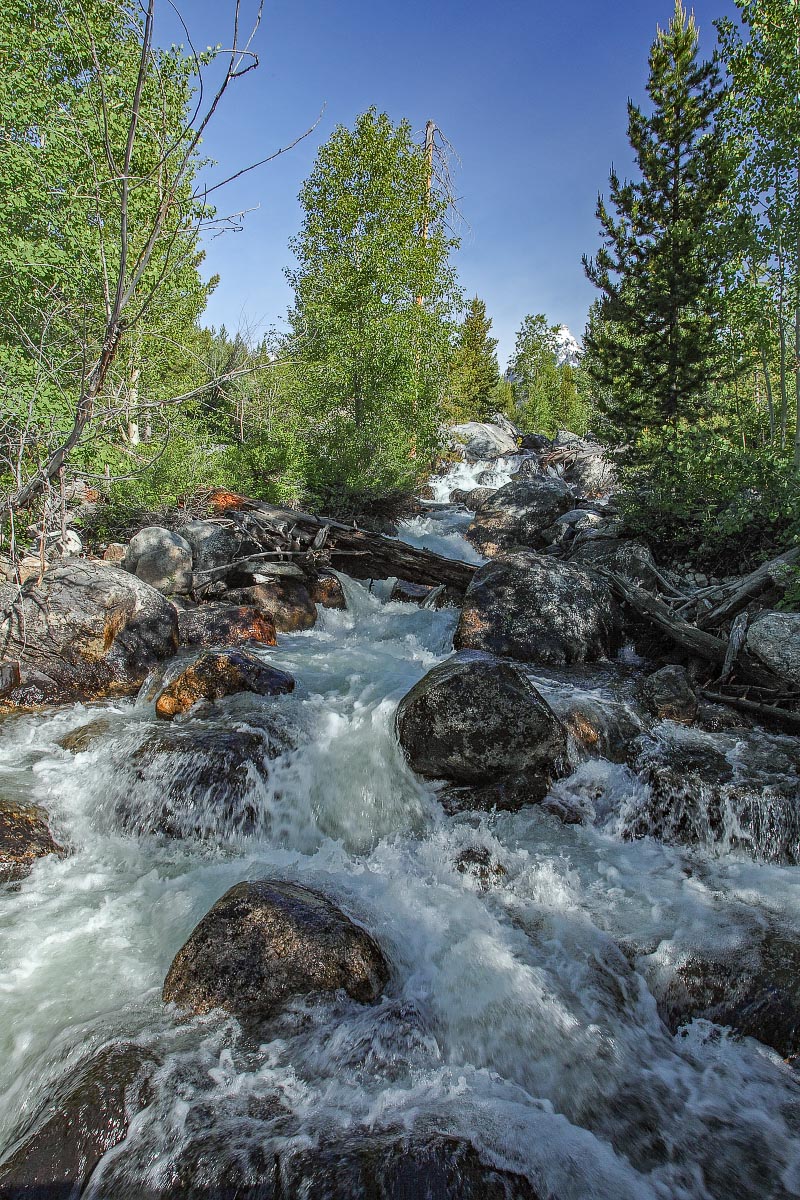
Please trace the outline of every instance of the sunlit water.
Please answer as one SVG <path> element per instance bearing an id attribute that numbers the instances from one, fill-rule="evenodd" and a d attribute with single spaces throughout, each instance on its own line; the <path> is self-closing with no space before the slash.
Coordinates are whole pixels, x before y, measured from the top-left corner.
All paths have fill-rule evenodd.
<path id="1" fill-rule="evenodd" d="M 786 1197 L 800 1194 L 800 1094 L 794 1070 L 773 1051 L 700 1020 L 673 1036 L 659 1018 L 649 984 L 685 952 L 735 951 L 767 926 L 800 937 L 800 875 L 719 835 L 688 848 L 647 837 L 630 840 L 631 813 L 647 805 L 648 786 L 633 769 L 573 750 L 575 771 L 553 789 L 582 803 L 590 822 L 567 827 L 535 806 L 516 813 L 444 815 L 435 791 L 409 772 L 394 738 L 393 718 L 398 699 L 450 651 L 457 613 L 389 602 L 346 579 L 347 612 L 322 611 L 313 631 L 282 637 L 263 657 L 296 676 L 295 694 L 270 700 L 238 696 L 165 727 L 144 701 L 73 707 L 5 720 L 0 748 L 0 793 L 43 803 L 71 855 L 42 861 L 18 888 L 0 890 L 0 1146 L 6 1146 L 86 1053 L 115 1039 L 139 1041 L 160 1054 L 154 1097 L 95 1175 L 91 1196 L 117 1197 L 132 1180 L 164 1188 L 192 1147 L 218 1146 L 221 1158 L 336 1141 L 395 1130 L 445 1131 L 465 1136 L 491 1161 L 526 1174 L 542 1193 L 560 1200 Z M 288 877 L 323 889 L 376 936 L 391 962 L 392 980 L 382 1002 L 366 1008 L 343 998 L 294 1003 L 253 1046 L 232 1019 L 184 1020 L 161 1004 L 161 987 L 172 958 L 203 914 L 234 882 L 267 875 Z M 460 531 L 469 515 L 446 506 L 451 487 L 466 487 L 488 464 L 470 464 L 437 484 L 443 509 L 404 528 L 407 541 L 471 558 Z M 629 672 L 601 668 L 571 684 L 568 674 L 530 672 L 559 712 L 577 696 L 603 707 L 630 704 Z M 263 764 L 231 779 L 213 767 L 215 737 L 260 738 Z M 84 752 L 72 755 L 56 744 L 65 733 L 100 717 L 109 725 Z M 464 850 L 483 850 L 503 869 L 486 883 L 455 865 Z M 745 744 L 731 733 L 706 736 L 732 762 Z M 693 735 L 666 723 L 647 733 L 654 743 Z M 787 739 L 767 739 L 769 756 L 791 748 Z M 158 831 L 167 809 L 171 835 Z M 191 747 L 212 746 L 207 761 Z"/>

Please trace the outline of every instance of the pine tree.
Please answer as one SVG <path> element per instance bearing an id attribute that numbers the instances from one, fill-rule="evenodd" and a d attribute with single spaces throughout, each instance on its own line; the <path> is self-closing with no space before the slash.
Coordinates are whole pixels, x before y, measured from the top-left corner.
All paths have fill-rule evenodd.
<path id="1" fill-rule="evenodd" d="M 475 296 L 469 303 L 464 321 L 460 328 L 453 358 L 449 402 L 452 418 L 459 420 L 481 419 L 488 415 L 494 404 L 494 392 L 499 382 L 500 376 L 496 353 L 497 339 L 488 336 L 493 322 L 487 317 L 485 302 Z"/>
<path id="2" fill-rule="evenodd" d="M 613 168 L 610 174 L 610 198 L 616 217 L 600 196 L 597 209 L 604 243 L 595 260 L 584 257 L 585 272 L 602 294 L 598 317 L 587 329 L 587 363 L 601 396 L 601 409 L 618 441 L 638 442 L 640 455 L 661 454 L 666 446 L 674 446 L 676 434 L 704 412 L 711 383 L 720 375 L 720 276 L 725 257 L 723 238 L 716 236 L 722 200 L 729 182 L 729 168 L 722 132 L 713 123 L 723 97 L 716 61 L 698 63 L 698 33 L 694 20 L 677 0 L 674 15 L 666 31 L 659 30 L 650 52 L 647 91 L 653 106 L 649 116 L 629 100 L 628 135 L 641 179 L 622 183 Z"/>

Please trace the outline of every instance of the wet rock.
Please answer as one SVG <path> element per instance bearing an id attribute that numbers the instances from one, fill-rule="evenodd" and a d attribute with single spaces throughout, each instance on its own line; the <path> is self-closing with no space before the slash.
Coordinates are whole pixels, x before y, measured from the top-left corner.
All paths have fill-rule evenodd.
<path id="1" fill-rule="evenodd" d="M 141 530 L 130 541 L 122 564 L 123 568 L 165 595 L 190 593 L 192 587 L 192 551 L 188 542 L 179 534 L 158 526 L 151 526 Z"/>
<path id="2" fill-rule="evenodd" d="M 562 704 L 551 701 L 555 710 L 581 748 L 593 757 L 601 757 L 615 763 L 624 763 L 629 760 L 632 742 L 641 735 L 643 725 L 629 705 L 621 702 L 582 695 L 574 695 Z"/>
<path id="3" fill-rule="evenodd" d="M 179 613 L 179 638 L 182 646 L 237 646 L 250 641 L 272 646 L 277 643 L 275 627 L 270 619 L 253 607 L 222 604 L 204 604 L 196 608 L 186 609 Z"/>
<path id="4" fill-rule="evenodd" d="M 468 784 L 494 785 L 510 777 L 521 777 L 526 798 L 513 806 L 541 799 L 566 758 L 566 735 L 563 726 L 532 684 L 513 664 L 501 662 L 489 655 L 468 653 L 457 655 L 434 668 L 400 701 L 396 721 L 398 740 L 412 768 L 423 776 Z"/>
<path id="5" fill-rule="evenodd" d="M 234 729 L 211 727 L 194 720 L 149 729 L 136 746 L 122 744 L 112 749 L 114 776 L 104 798 L 115 826 L 135 835 L 158 835 L 174 838 L 219 839 L 257 834 L 269 837 L 271 830 L 269 807 L 264 804 L 265 786 L 269 780 L 271 763 L 296 745 L 295 734 L 281 713 L 262 714 L 262 727 Z"/>
<path id="6" fill-rule="evenodd" d="M 469 461 L 489 460 L 516 453 L 518 449 L 516 438 L 506 430 L 487 422 L 469 422 L 464 424 L 453 426 L 450 431 L 456 441 L 463 449 L 464 457 Z"/>
<path id="7" fill-rule="evenodd" d="M 583 820 L 584 814 L 575 815 L 575 811 L 570 806 L 559 802 L 554 806 L 548 793 L 551 778 L 547 776 L 521 773 L 507 776 L 485 785 L 451 785 L 444 788 L 437 797 L 448 816 L 468 812 L 515 812 L 528 805 L 538 805 L 548 811 L 553 811 L 565 824 L 576 823 Z"/>
<path id="8" fill-rule="evenodd" d="M 59 739 L 57 743 L 60 747 L 74 754 L 85 752 L 108 733 L 112 726 L 110 719 L 101 716 L 69 732 Z"/>
<path id="9" fill-rule="evenodd" d="M 607 582 L 579 567 L 533 554 L 518 554 L 493 561 L 477 571 L 467 590 L 454 640 L 456 649 L 472 648 L 525 661 L 554 666 L 592 661 L 609 654 L 619 642 L 619 615 Z"/>
<path id="10" fill-rule="evenodd" d="M 421 605 L 425 602 L 435 589 L 427 585 L 414 583 L 415 582 L 399 579 L 393 585 L 390 597 L 391 601 L 396 601 Z"/>
<path id="11" fill-rule="evenodd" d="M 455 866 L 459 873 L 473 875 L 478 881 L 480 886 L 484 891 L 507 875 L 507 870 L 500 861 L 493 857 L 488 848 L 482 847 L 470 847 L 460 852 L 455 861 Z"/>
<path id="12" fill-rule="evenodd" d="M 796 687 L 800 687 L 800 614 L 768 610 L 757 615 L 748 628 L 746 638 L 746 648 L 779 677 Z"/>
<path id="13" fill-rule="evenodd" d="M 467 492 L 465 498 L 464 502 L 467 508 L 474 512 L 478 510 L 494 496 L 498 489 L 491 487 L 476 487 Z"/>
<path id="14" fill-rule="evenodd" d="M 682 956 L 670 970 L 647 971 L 662 1017 L 673 1033 L 693 1018 L 702 1018 L 731 1028 L 740 1035 L 754 1037 L 786 1058 L 797 1058 L 800 1054 L 800 945 L 777 932 L 769 930 L 750 947 L 739 947 L 728 955 L 694 953 Z"/>
<path id="15" fill-rule="evenodd" d="M 378 1136 L 366 1134 L 361 1145 L 339 1143 L 281 1162 L 281 1178 L 284 1195 L 312 1195 L 318 1200 L 505 1200 L 546 1200 L 523 1175 L 491 1166 L 468 1141 L 438 1133 Z"/>
<path id="16" fill-rule="evenodd" d="M 524 450 L 533 451 L 538 453 L 550 451 L 553 446 L 552 440 L 542 434 L 523 434 L 521 440 L 521 448 Z"/>
<path id="17" fill-rule="evenodd" d="M 153 665 L 174 653 L 178 643 L 178 611 L 162 594 L 138 578 L 103 563 L 77 560 L 49 569 L 38 586 L 28 583 L 15 605 L 0 618 L 0 657 L 20 660 L 21 684 L 8 696 L 11 702 L 21 706 L 94 699 L 136 691 Z"/>
<path id="18" fill-rule="evenodd" d="M 697 725 L 704 730 L 710 732 L 716 732 L 734 729 L 751 729 L 754 723 L 751 717 L 726 705 L 706 702 L 699 702 L 696 720 Z"/>
<path id="19" fill-rule="evenodd" d="M 264 696 L 273 696 L 291 692 L 294 688 L 294 680 L 290 675 L 271 666 L 242 648 L 202 654 L 160 690 L 155 699 L 156 715 L 167 720 L 186 712 L 200 700 L 214 701 L 245 691 Z"/>
<path id="20" fill-rule="evenodd" d="M 278 578 L 229 591 L 226 598 L 231 602 L 252 607 L 271 619 L 276 629 L 281 632 L 297 632 L 313 627 L 317 619 L 317 609 L 303 580 L 290 577 Z"/>
<path id="21" fill-rule="evenodd" d="M 389 968 L 376 941 L 319 891 L 279 879 L 239 883 L 228 891 L 203 918 L 174 959 L 165 981 L 162 999 L 198 1015 L 220 1007 L 249 1023 L 274 1017 L 290 998 L 343 989 L 354 999 L 367 1004 L 377 1000 L 388 982 Z"/>
<path id="22" fill-rule="evenodd" d="M 9 1157 L 0 1166 L 0 1199 L 5 1200 L 66 1200 L 81 1193 L 101 1158 L 112 1148 L 125 1139 L 131 1118 L 151 1101 L 148 1080 L 157 1064 L 152 1052 L 133 1044 L 120 1043 L 103 1049 L 57 1087 Z"/>
<path id="23" fill-rule="evenodd" d="M 346 610 L 347 606 L 343 589 L 338 577 L 331 575 L 325 575 L 317 578 L 311 587 L 310 594 L 313 603 L 318 604 L 325 608 L 337 610 Z"/>
<path id="24" fill-rule="evenodd" d="M 659 719 L 669 719 L 688 724 L 695 720 L 698 710 L 698 697 L 697 690 L 691 680 L 686 669 L 677 665 L 667 665 L 648 676 L 643 685 L 643 692 L 650 711 Z"/>
<path id="25" fill-rule="evenodd" d="M 656 565 L 649 548 L 642 543 L 632 540 L 607 538 L 586 541 L 575 548 L 570 557 L 570 561 L 587 568 L 600 568 L 614 572 L 649 590 L 658 590 L 659 582 Z M 594 521 L 595 531 L 600 527 Z M 586 533 L 586 527 L 580 532 Z"/>
<path id="26" fill-rule="evenodd" d="M 469 541 L 489 558 L 515 546 L 542 548 L 547 543 L 543 533 L 562 514 L 572 507 L 573 500 L 568 486 L 560 479 L 543 478 L 536 480 L 513 480 L 500 489 L 481 506 L 466 534 Z"/>
<path id="27" fill-rule="evenodd" d="M 38 806 L 0 799 L 0 883 L 6 883 L 22 879 L 30 873 L 37 859 L 52 854 L 63 856 L 64 850 L 54 839 L 50 830 L 46 812 Z"/>
<path id="28" fill-rule="evenodd" d="M 211 520 L 195 520 L 188 523 L 180 528 L 179 534 L 188 544 L 191 549 L 193 570 L 197 572 L 205 571 L 228 565 L 243 554 L 257 552 L 262 548 L 252 540 L 245 541 L 240 533 L 229 525 Z"/>

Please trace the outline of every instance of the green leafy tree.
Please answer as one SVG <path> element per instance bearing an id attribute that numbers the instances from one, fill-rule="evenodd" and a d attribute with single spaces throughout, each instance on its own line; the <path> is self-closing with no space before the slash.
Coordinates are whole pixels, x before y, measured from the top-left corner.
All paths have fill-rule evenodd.
<path id="1" fill-rule="evenodd" d="M 408 487 L 427 466 L 438 445 L 441 405 L 447 381 L 454 315 L 460 299 L 448 253 L 454 244 L 443 225 L 447 202 L 430 184 L 429 163 L 422 148 L 414 143 L 409 122 L 395 124 L 372 108 L 358 118 L 352 130 L 339 125 L 321 151 L 300 196 L 305 215 L 300 232 L 291 244 L 299 266 L 287 274 L 295 293 L 288 350 L 298 367 L 310 491 L 326 503 L 336 505 Z"/>
<path id="2" fill-rule="evenodd" d="M 601 320 L 590 325 L 587 334 L 588 361 L 604 405 L 608 429 L 643 454 L 659 454 L 673 446 L 680 426 L 695 423 L 707 409 L 711 385 L 725 367 L 719 337 L 723 321 L 721 275 L 727 252 L 719 231 L 724 196 L 730 180 L 730 160 L 721 130 L 713 123 L 723 97 L 716 63 L 698 61 L 698 31 L 679 0 L 667 30 L 660 30 L 650 52 L 647 89 L 652 108 L 648 116 L 631 101 L 628 107 L 628 134 L 640 178 L 623 183 L 612 169 L 610 177 L 610 208 L 601 197 L 597 208 L 604 244 L 595 259 L 583 258 L 588 278 L 601 290 Z"/>
<path id="3" fill-rule="evenodd" d="M 579 433 L 586 430 L 586 406 L 579 390 L 575 369 L 568 363 L 560 362 L 562 327 L 556 324 L 549 324 L 546 316 L 542 313 L 526 316 L 516 336 L 515 351 L 508 367 L 516 395 L 515 420 L 525 432 L 553 434 L 560 428 L 568 428 Z"/>
<path id="4" fill-rule="evenodd" d="M 447 415 L 455 420 L 466 420 L 483 419 L 495 408 L 495 394 L 500 378 L 496 352 L 497 339 L 488 336 L 493 322 L 487 317 L 485 303 L 476 296 L 468 304 L 465 318 L 459 330 L 453 357 L 448 395 Z"/>

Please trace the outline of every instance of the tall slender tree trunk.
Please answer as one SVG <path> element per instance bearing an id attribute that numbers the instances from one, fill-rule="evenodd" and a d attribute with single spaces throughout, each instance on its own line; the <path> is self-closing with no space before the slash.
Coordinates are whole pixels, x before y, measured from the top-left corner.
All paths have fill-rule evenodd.
<path id="1" fill-rule="evenodd" d="M 762 347 L 760 352 L 762 371 L 764 382 L 769 424 L 769 436 L 770 444 L 773 444 L 775 439 L 775 417 L 774 400 L 768 358 L 766 349 Z"/>

